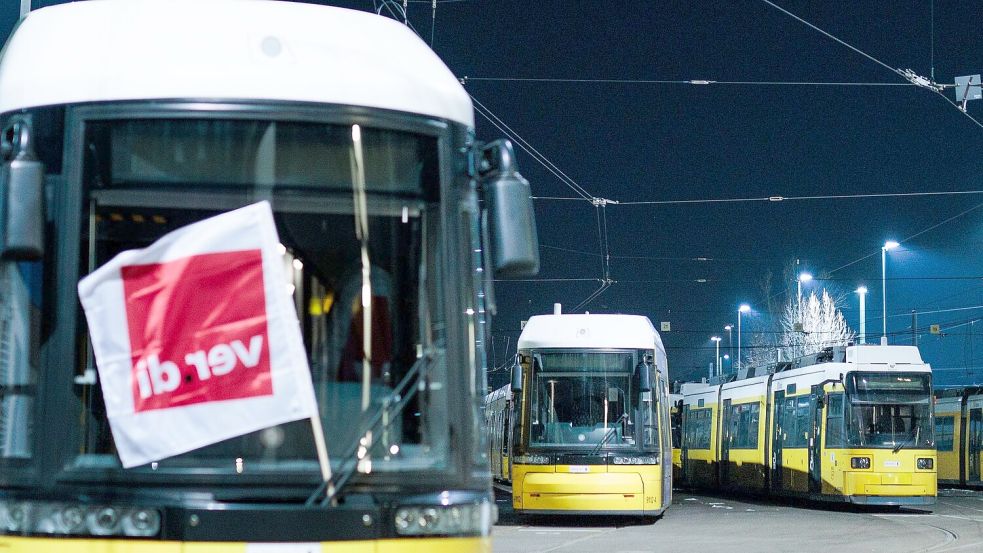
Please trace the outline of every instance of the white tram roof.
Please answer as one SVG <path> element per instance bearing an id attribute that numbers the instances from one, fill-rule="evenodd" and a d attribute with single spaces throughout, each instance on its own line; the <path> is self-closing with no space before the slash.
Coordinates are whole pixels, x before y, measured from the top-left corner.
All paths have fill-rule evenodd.
<path id="1" fill-rule="evenodd" d="M 276 100 L 359 106 L 426 115 L 474 126 L 471 99 L 452 73 L 430 48 L 406 26 L 394 20 L 366 12 L 300 3 L 260 0 L 89 0 L 38 9 L 29 13 L 16 28 L 5 47 L 0 65 L 0 113 L 40 106 L 123 100 L 166 99 Z"/>
<path id="2" fill-rule="evenodd" d="M 518 349 L 565 348 L 623 348 L 664 350 L 661 338 L 649 319 L 645 316 L 612 314 L 561 314 L 559 315 L 539 315 L 531 317 L 527 322 L 518 340 Z"/>
<path id="3" fill-rule="evenodd" d="M 695 404 L 699 399 L 716 400 L 718 391 L 726 398 L 740 398 L 756 397 L 765 393 L 770 376 L 773 388 L 782 388 L 792 383 L 807 390 L 809 386 L 828 380 L 839 380 L 845 372 L 857 371 L 880 372 L 907 372 L 924 373 L 931 372 L 931 366 L 923 361 L 916 346 L 891 346 L 865 345 L 846 347 L 841 360 L 823 361 L 813 364 L 803 365 L 777 372 L 772 375 L 766 374 L 719 384 L 705 383 L 684 383 L 681 388 L 687 405 Z"/>

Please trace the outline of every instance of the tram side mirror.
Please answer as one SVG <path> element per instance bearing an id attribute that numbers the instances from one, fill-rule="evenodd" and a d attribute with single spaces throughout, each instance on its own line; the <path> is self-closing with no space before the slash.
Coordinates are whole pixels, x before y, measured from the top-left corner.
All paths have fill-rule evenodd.
<path id="1" fill-rule="evenodd" d="M 495 278 L 521 278 L 537 275 L 539 268 L 539 249 L 535 218 L 529 183 L 518 172 L 513 148 L 510 141 L 502 139 L 488 144 L 481 149 L 478 170 L 484 201 L 488 214 L 492 267 Z"/>
<path id="2" fill-rule="evenodd" d="M 5 260 L 24 261 L 39 260 L 43 255 L 43 229 L 45 220 L 43 203 L 44 189 L 44 165 L 36 159 L 31 141 L 31 132 L 28 122 L 22 119 L 15 119 L 3 132 L 0 142 L 0 157 L 2 161 L 0 168 L 0 258 Z"/>
<path id="3" fill-rule="evenodd" d="M 521 392 L 522 388 L 522 368 L 521 363 L 517 362 L 512 366 L 511 379 L 511 389 L 513 394 L 517 394 Z"/>
<path id="4" fill-rule="evenodd" d="M 644 361 L 640 361 L 636 367 L 636 369 L 639 373 L 639 387 L 641 392 L 652 392 L 652 383 L 651 372 L 649 369 L 649 365 Z"/>

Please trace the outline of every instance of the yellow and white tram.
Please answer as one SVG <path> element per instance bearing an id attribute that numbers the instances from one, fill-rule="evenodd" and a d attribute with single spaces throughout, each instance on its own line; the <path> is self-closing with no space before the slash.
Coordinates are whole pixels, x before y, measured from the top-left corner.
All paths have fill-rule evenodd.
<path id="1" fill-rule="evenodd" d="M 641 315 L 557 314 L 530 317 L 518 341 L 518 363 L 513 369 L 512 383 L 486 397 L 486 422 L 492 434 L 491 447 L 495 478 L 510 486 L 514 510 L 522 514 L 608 514 L 652 517 L 660 515 L 671 503 L 672 467 L 666 354 L 661 339 L 649 320 Z"/>
<path id="2" fill-rule="evenodd" d="M 684 482 L 691 486 L 877 505 L 932 505 L 936 497 L 935 447 L 930 366 L 923 362 L 915 346 L 851 346 L 831 349 L 780 365 L 775 372 L 714 385 L 684 384 L 682 460 Z"/>
<path id="3" fill-rule="evenodd" d="M 974 386 L 954 389 L 937 390 L 935 400 L 935 425 L 938 468 L 938 480 L 940 484 L 960 486 L 979 487 L 983 486 L 983 477 L 981 477 L 981 451 L 983 447 L 983 388 Z"/>
<path id="4" fill-rule="evenodd" d="M 508 143 L 476 144 L 471 99 L 448 68 L 406 25 L 369 13 L 293 2 L 219 0 L 196 2 L 101 0 L 45 7 L 24 16 L 0 57 L 0 321 L 0 551 L 7 553 L 233 553 L 340 551 L 489 552 L 494 509 L 478 416 L 486 385 L 483 329 L 489 276 L 532 274 L 539 264 L 528 184 L 515 171 Z M 172 229 L 261 200 L 271 203 L 290 282 L 283 285 L 296 306 L 334 475 L 334 496 L 326 497 L 309 423 L 288 423 L 137 468 L 120 467 L 75 286 L 79 280 L 121 251 L 147 246 Z M 494 242 L 484 244 L 483 225 Z"/>

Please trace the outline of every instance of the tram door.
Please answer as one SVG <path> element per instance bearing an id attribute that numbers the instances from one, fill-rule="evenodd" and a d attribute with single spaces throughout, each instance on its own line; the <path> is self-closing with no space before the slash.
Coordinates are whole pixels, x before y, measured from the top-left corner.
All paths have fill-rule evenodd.
<path id="1" fill-rule="evenodd" d="M 810 397 L 810 407 L 812 423 L 808 443 L 809 492 L 814 493 L 821 493 L 822 473 L 821 462 L 822 458 L 821 445 L 821 433 L 823 418 L 823 410 L 819 399 L 822 395 L 822 391 L 821 386 L 815 384 L 812 388 L 812 393 Z"/>
<path id="2" fill-rule="evenodd" d="M 980 451 L 983 444 L 983 408 L 975 408 L 970 410 L 969 425 L 968 478 L 968 482 L 979 482 L 981 478 Z"/>
<path id="3" fill-rule="evenodd" d="M 730 469 L 729 452 L 733 437 L 732 427 L 734 423 L 732 420 L 733 416 L 731 409 L 731 399 L 727 399 L 723 401 L 722 414 L 721 443 L 720 466 L 720 486 L 725 487 L 730 484 Z"/>
<path id="4" fill-rule="evenodd" d="M 776 391 L 774 397 L 773 405 L 774 413 L 774 419 L 772 443 L 771 475 L 770 480 L 772 490 L 782 490 L 783 480 L 782 458 L 784 415 L 784 407 L 785 391 Z"/>

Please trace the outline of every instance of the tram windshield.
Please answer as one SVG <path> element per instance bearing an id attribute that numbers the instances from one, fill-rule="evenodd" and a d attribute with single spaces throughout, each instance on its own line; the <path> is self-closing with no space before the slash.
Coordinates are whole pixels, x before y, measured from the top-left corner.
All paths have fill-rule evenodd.
<path id="1" fill-rule="evenodd" d="M 652 369 L 646 365 L 636 363 L 644 352 L 553 351 L 533 353 L 533 389 L 531 395 L 531 433 L 530 446 L 580 448 L 597 452 L 607 448 L 622 448 L 640 446 L 644 448 L 657 447 L 657 438 L 654 432 L 654 401 L 652 392 L 639 392 L 639 371 Z"/>
<path id="2" fill-rule="evenodd" d="M 292 296 L 300 321 L 328 449 L 334 465 L 359 453 L 358 471 L 364 475 L 404 470 L 441 469 L 449 462 L 448 392 L 444 345 L 446 324 L 440 309 L 442 252 L 432 244 L 441 244 L 442 229 L 438 206 L 439 176 L 437 138 L 404 132 L 319 123 L 236 120 L 145 119 L 89 122 L 85 132 L 84 217 L 81 226 L 79 273 L 84 276 L 124 250 L 145 247 L 166 233 L 196 221 L 263 199 L 272 204 L 287 276 L 283 291 Z M 310 421 L 296 421 L 222 442 L 134 470 L 151 473 L 184 472 L 232 476 L 289 472 L 299 475 L 319 475 Z M 78 311 L 76 386 L 81 442 L 75 464 L 83 469 L 119 467 L 94 367 L 84 316 Z M 364 274 L 370 275 L 371 322 L 363 321 Z M 408 384 L 402 397 L 394 391 Z"/>
<path id="3" fill-rule="evenodd" d="M 927 373 L 851 373 L 846 376 L 847 410 L 847 437 L 850 446 L 882 448 L 928 448 L 934 446 L 934 425 L 932 418 L 931 378 Z"/>

